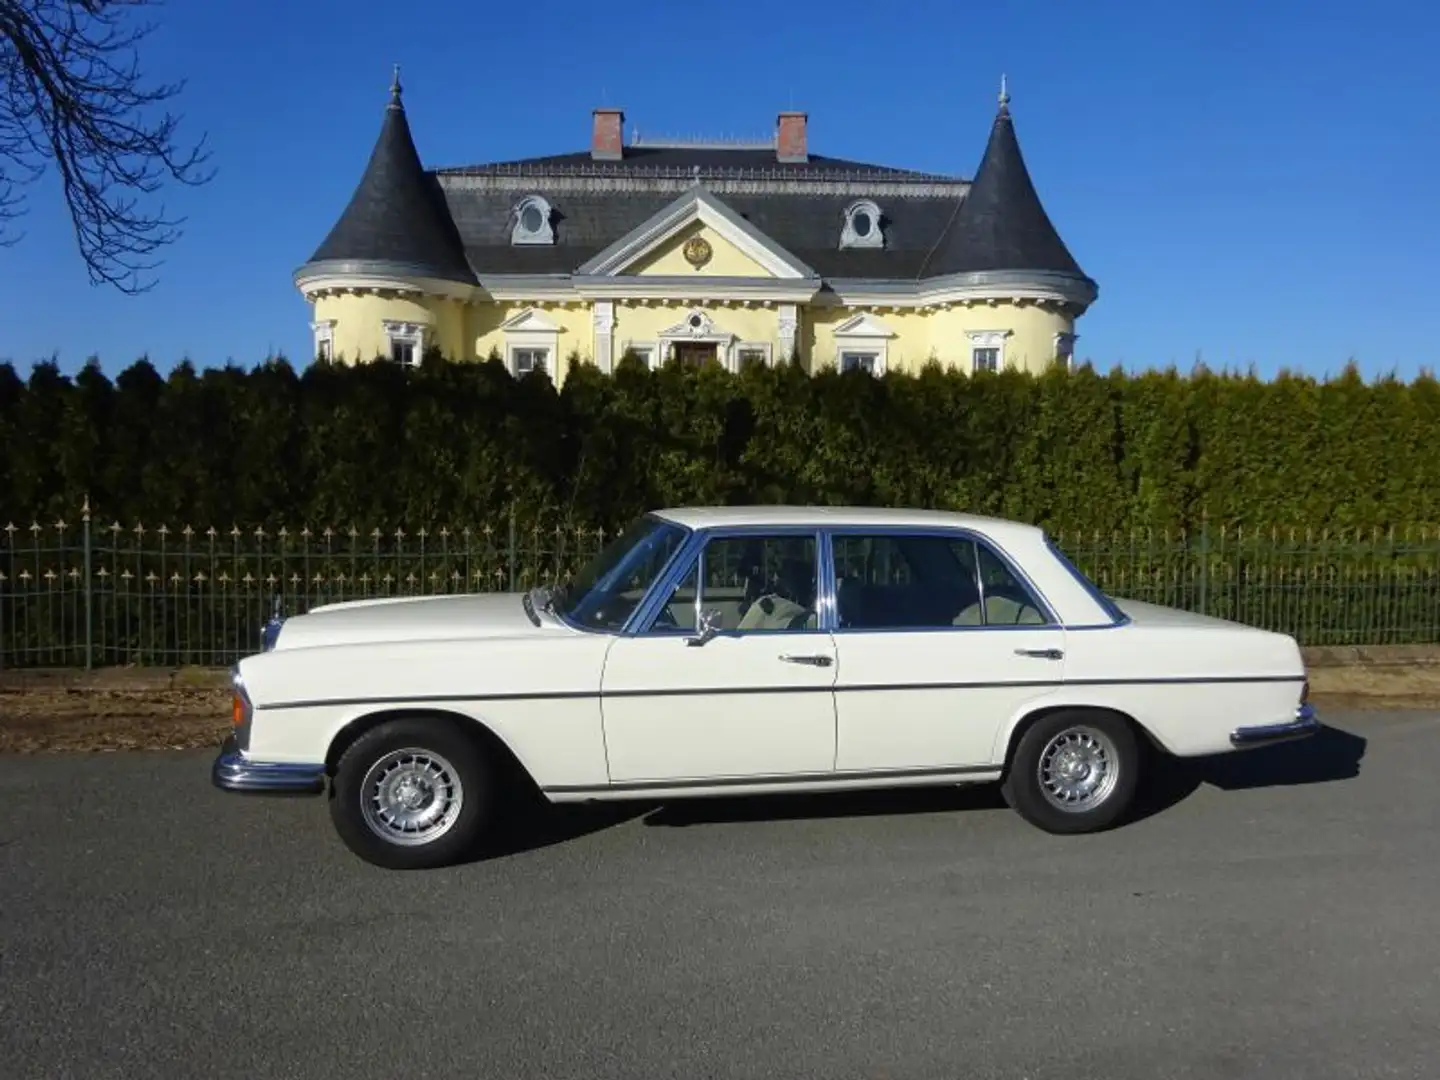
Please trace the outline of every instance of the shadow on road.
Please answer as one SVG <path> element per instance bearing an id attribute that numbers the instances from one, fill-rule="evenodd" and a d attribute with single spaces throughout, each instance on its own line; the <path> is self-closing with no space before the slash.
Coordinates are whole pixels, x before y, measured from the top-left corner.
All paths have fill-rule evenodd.
<path id="1" fill-rule="evenodd" d="M 1159 813 L 1181 802 L 1204 783 L 1227 791 L 1333 782 L 1357 777 L 1368 742 L 1363 737 L 1327 725 L 1314 735 L 1298 741 L 1205 758 L 1187 759 L 1154 758 L 1159 767 L 1150 774 L 1150 782 L 1141 789 L 1131 816 L 1133 821 Z"/>
<path id="2" fill-rule="evenodd" d="M 717 823 L 817 819 L 957 812 L 1006 807 L 996 784 L 861 791 L 826 794 L 779 794 L 730 798 L 720 797 L 681 801 L 660 806 L 644 818 L 648 826 L 675 827 Z"/>
<path id="3" fill-rule="evenodd" d="M 740 797 L 710 797 L 664 804 L 650 801 L 580 804 L 549 804 L 536 792 L 514 792 L 505 800 L 504 825 L 468 861 L 486 861 L 566 842 L 641 818 L 648 827 L 682 827 L 707 824 L 945 813 L 1007 809 L 996 783 L 976 785 L 863 791 L 828 794 L 780 794 Z M 1175 759 L 1152 754 L 1152 768 L 1138 795 L 1129 820 L 1141 820 L 1177 805 L 1205 783 L 1224 790 L 1325 783 L 1357 777 L 1367 744 L 1365 738 L 1327 725 L 1307 740 L 1201 759 Z"/>

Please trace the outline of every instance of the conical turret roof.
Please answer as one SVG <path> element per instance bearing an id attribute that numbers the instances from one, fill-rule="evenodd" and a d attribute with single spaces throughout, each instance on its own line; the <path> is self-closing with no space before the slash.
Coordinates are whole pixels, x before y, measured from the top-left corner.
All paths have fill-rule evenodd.
<path id="1" fill-rule="evenodd" d="M 390 271 L 474 284 L 475 279 L 436 179 L 425 171 L 417 154 L 402 102 L 397 69 L 383 123 L 364 173 L 345 210 L 307 263 L 382 264 Z"/>
<path id="2" fill-rule="evenodd" d="M 1010 111 L 1008 94 L 1002 89 L 999 107 L 981 164 L 952 222 L 923 271 L 923 277 L 986 271 L 1045 271 L 1085 277 L 1044 210 L 1023 159 Z"/>

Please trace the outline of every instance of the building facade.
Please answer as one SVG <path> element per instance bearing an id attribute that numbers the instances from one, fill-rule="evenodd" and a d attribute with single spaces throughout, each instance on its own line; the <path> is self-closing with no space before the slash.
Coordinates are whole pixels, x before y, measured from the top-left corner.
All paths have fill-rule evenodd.
<path id="1" fill-rule="evenodd" d="M 1039 369 L 1073 357 L 1076 321 L 1097 298 L 1097 285 L 1081 269 L 1051 224 L 1025 167 L 1004 89 L 981 163 L 972 181 L 813 155 L 803 112 L 779 113 L 774 140 L 756 144 L 626 140 L 621 110 L 595 109 L 588 151 L 464 167 L 425 170 L 410 134 L 397 73 L 378 139 L 349 205 L 294 281 L 312 307 L 316 358 L 353 363 L 381 359 L 412 365 L 432 346 L 454 361 L 500 356 L 517 377 L 538 368 L 560 380 L 573 362 L 593 363 L 608 373 L 628 352 L 648 362 L 719 363 L 730 369 L 795 359 L 811 372 L 827 367 L 914 371 L 931 361 L 962 370 Z"/>

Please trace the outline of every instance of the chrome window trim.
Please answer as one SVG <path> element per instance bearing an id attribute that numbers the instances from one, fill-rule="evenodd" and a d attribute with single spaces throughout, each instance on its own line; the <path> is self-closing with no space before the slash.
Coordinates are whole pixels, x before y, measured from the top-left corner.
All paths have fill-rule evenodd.
<path id="1" fill-rule="evenodd" d="M 692 635 L 694 631 L 683 628 L 654 630 L 653 625 L 665 600 L 677 588 L 692 565 L 699 567 L 705 548 L 711 540 L 750 536 L 760 538 L 780 536 L 812 536 L 816 545 L 816 593 L 817 627 L 811 628 L 775 630 L 769 629 L 748 629 L 744 631 L 720 631 L 718 636 L 782 635 L 794 637 L 828 632 L 822 596 L 826 587 L 823 527 L 816 525 L 756 525 L 701 526 L 693 531 L 692 538 L 678 548 L 674 557 L 635 612 L 623 632 L 624 636 L 668 637 Z M 697 578 L 697 614 L 703 603 L 703 578 Z"/>
<path id="2" fill-rule="evenodd" d="M 919 633 L 987 631 L 1009 632 L 1071 629 L 1059 618 L 1054 606 L 1038 586 L 1001 545 L 992 538 L 964 526 L 837 525 L 823 527 L 829 546 L 836 536 L 877 536 L 881 535 L 932 536 L 944 539 L 968 541 L 975 546 L 975 570 L 983 601 L 983 583 L 980 579 L 979 546 L 983 544 L 1029 592 L 1046 618 L 1045 623 L 1004 625 L 982 623 L 972 626 L 944 626 L 861 628 L 841 628 L 838 623 L 838 610 L 834 610 L 831 632 L 839 634 L 874 633 Z M 833 605 L 835 593 L 833 550 L 831 556 L 829 589 Z"/>

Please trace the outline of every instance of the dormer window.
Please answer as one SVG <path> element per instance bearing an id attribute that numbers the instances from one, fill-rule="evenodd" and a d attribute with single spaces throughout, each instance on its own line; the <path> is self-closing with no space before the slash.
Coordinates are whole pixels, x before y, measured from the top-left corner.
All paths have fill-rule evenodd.
<path id="1" fill-rule="evenodd" d="M 526 196 L 515 208 L 512 235 L 512 244 L 519 245 L 551 244 L 555 241 L 552 225 L 552 209 L 547 200 L 538 194 Z"/>
<path id="2" fill-rule="evenodd" d="M 860 200 L 848 206 L 844 212 L 840 245 L 843 248 L 880 248 L 884 246 L 884 238 L 881 224 L 882 216 L 878 206 L 870 200 Z"/>

